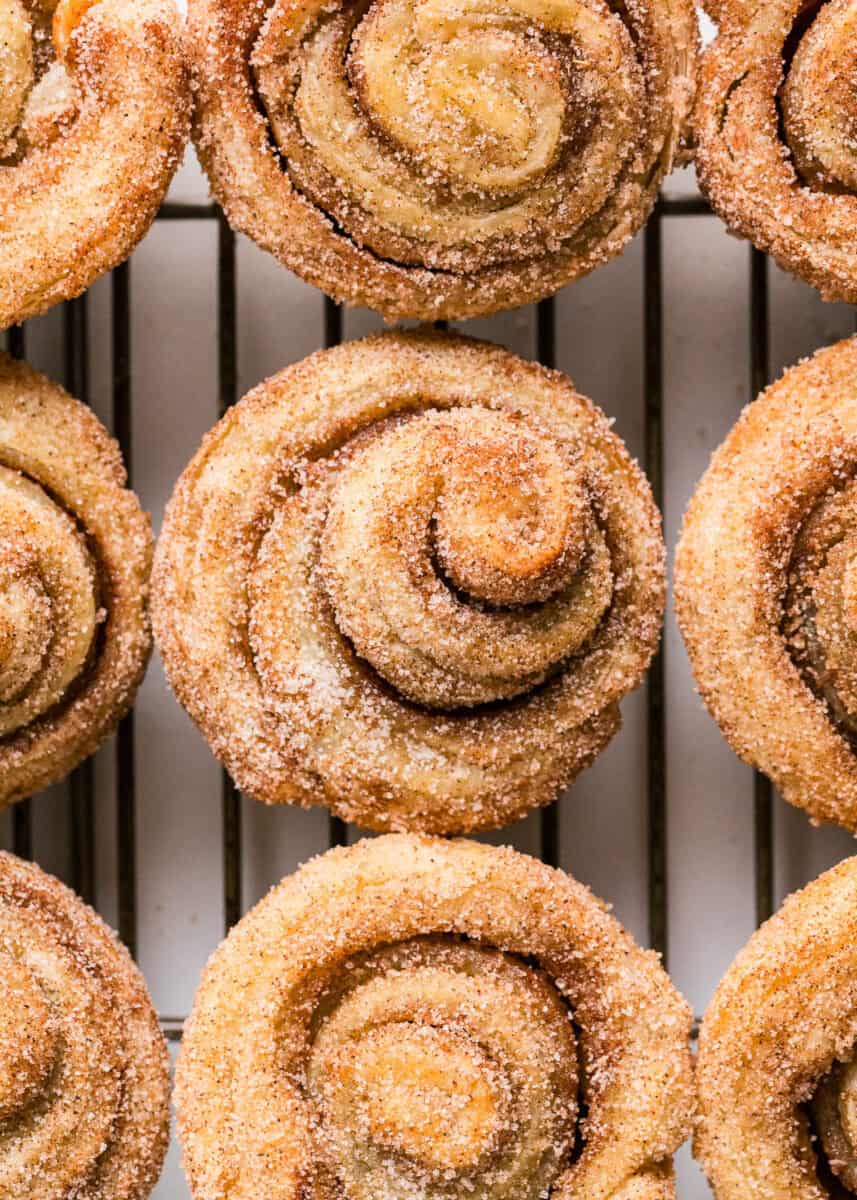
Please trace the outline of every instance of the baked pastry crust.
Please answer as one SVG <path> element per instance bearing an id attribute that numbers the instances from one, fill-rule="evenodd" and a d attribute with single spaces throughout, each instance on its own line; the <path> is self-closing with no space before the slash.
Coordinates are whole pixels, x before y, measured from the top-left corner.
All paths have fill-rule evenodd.
<path id="1" fill-rule="evenodd" d="M 181 159 L 189 128 L 189 91 L 176 11 L 171 0 L 58 0 L 2 0 L 0 7 L 0 42 L 12 49 L 0 62 L 0 92 L 5 84 L 6 102 L 0 99 L 0 329 L 38 315 L 60 301 L 78 296 L 99 276 L 124 261 L 147 231 Z"/>
<path id="2" fill-rule="evenodd" d="M 261 384 L 223 418 L 184 471 L 168 508 L 153 575 L 153 621 L 171 685 L 243 792 L 267 803 L 327 804 L 338 815 L 371 828 L 448 832 L 497 827 L 550 800 L 607 743 L 619 725 L 618 701 L 640 681 L 659 638 L 663 607 L 663 550 L 659 517 L 646 481 L 601 413 L 575 392 L 567 379 L 486 344 L 427 333 L 390 333 L 317 354 Z"/>
<path id="3" fill-rule="evenodd" d="M 99 917 L 58 880 L 7 853 L 0 853 L 0 1115 L 4 1123 L 0 1152 L 0 1191 L 7 1200 L 62 1199 L 86 1196 L 88 1200 L 146 1200 L 159 1175 L 168 1141 L 168 1055 L 143 979 L 127 953 Z"/>
<path id="4" fill-rule="evenodd" d="M 857 708 L 855 606 L 855 473 L 857 462 L 857 344 L 853 338 L 826 349 L 793 368 L 749 406 L 714 457 L 688 508 L 676 557 L 675 588 L 677 614 L 699 688 L 708 707 L 737 754 L 770 776 L 787 801 L 804 809 L 817 821 L 833 822 L 857 831 L 857 761 L 854 738 Z"/>
<path id="5" fill-rule="evenodd" d="M 838 0 L 812 7 L 799 0 L 719 0 L 705 5 L 719 24 L 719 35 L 703 57 L 694 123 L 697 144 L 696 157 L 700 184 L 712 206 L 730 228 L 770 254 L 785 268 L 815 286 L 825 299 L 857 302 L 857 156 L 855 149 L 857 102 L 854 81 L 857 70 L 857 15 L 850 0 Z"/>
<path id="6" fill-rule="evenodd" d="M 294 1197 L 494 1196 L 664 1200 L 675 1195 L 670 1155 L 688 1134 L 693 1107 L 689 1012 L 652 952 L 643 952 L 589 891 L 562 873 L 507 848 L 390 834 L 318 857 L 279 885 L 236 926 L 206 968 L 184 1036 L 177 1071 L 176 1095 L 185 1166 L 195 1200 L 290 1200 Z M 575 1135 L 578 1102 L 586 1106 Z"/>
<path id="7" fill-rule="evenodd" d="M 847 1133 L 853 1134 L 853 1078 L 843 1077 L 842 1065 L 852 1061 L 857 1037 L 857 945 L 853 936 L 857 911 L 857 859 L 851 857 L 788 899 L 779 912 L 750 939 L 721 982 L 702 1023 L 697 1066 L 700 1117 L 694 1150 L 713 1185 L 717 1200 L 746 1200 L 762 1196 L 774 1200 L 823 1200 L 831 1193 L 821 1180 L 830 1171 L 853 1190 L 854 1146 Z M 831 1087 L 844 1109 L 831 1114 Z M 844 1146 L 851 1161 L 841 1156 Z"/>
<path id="8" fill-rule="evenodd" d="M 151 640 L 147 610 L 148 584 L 153 541 L 149 521 L 129 488 L 118 446 L 88 408 L 25 364 L 0 354 L 0 735 L 0 807 L 26 797 L 60 779 L 99 746 L 130 707 L 148 662 Z"/>
<path id="9" fill-rule="evenodd" d="M 409 316 L 429 320 L 480 315 L 540 299 L 619 253 L 650 214 L 661 180 L 672 168 L 692 103 L 697 47 L 696 18 L 690 0 L 648 0 L 611 8 L 599 0 L 584 0 L 560 7 L 519 0 L 384 0 L 380 5 L 286 1 L 248 7 L 242 0 L 189 0 L 189 51 L 197 94 L 195 132 L 198 153 L 229 222 L 304 278 L 341 302 L 367 305 L 391 320 Z"/>

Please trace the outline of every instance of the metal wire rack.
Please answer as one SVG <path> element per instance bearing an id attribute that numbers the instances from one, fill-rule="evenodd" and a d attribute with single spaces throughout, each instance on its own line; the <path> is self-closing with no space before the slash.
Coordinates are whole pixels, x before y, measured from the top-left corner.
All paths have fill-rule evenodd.
<path id="1" fill-rule="evenodd" d="M 644 464 L 658 505 L 663 508 L 664 368 L 663 224 L 672 217 L 705 216 L 711 212 L 702 197 L 661 196 L 644 232 Z M 668 924 L 664 651 L 660 651 L 650 667 L 646 697 L 647 752 L 646 787 L 648 822 L 648 920 L 650 945 L 666 957 Z M 211 221 L 217 225 L 218 400 L 221 413 L 238 399 L 236 238 L 215 204 L 164 203 L 158 221 Z M 118 931 L 133 955 L 137 950 L 137 887 L 135 761 L 135 724 L 133 711 L 121 724 L 116 741 Z M 114 432 L 120 444 L 133 487 L 132 409 L 134 380 L 130 303 L 131 264 L 126 263 L 111 274 L 112 399 Z M 77 769 L 70 780 L 71 886 L 90 903 L 95 899 L 95 843 L 96 779 L 91 760 Z M 223 921 L 226 931 L 240 918 L 242 907 L 242 799 L 225 772 L 221 781 L 223 896 Z M 764 254 L 750 252 L 750 377 L 747 382 L 747 398 L 755 396 L 768 381 L 768 267 Z M 756 919 L 761 923 L 773 909 L 773 837 L 771 790 L 767 779 L 757 774 L 754 787 L 754 859 Z M 89 400 L 87 295 L 63 306 L 63 382 L 79 399 Z M 547 366 L 555 365 L 557 336 L 555 302 L 551 298 L 536 306 L 536 357 Z M 33 857 L 32 800 L 15 805 L 12 815 L 12 849 L 21 857 Z M 547 863 L 558 863 L 558 810 L 555 804 L 539 813 L 540 854 Z M 324 345 L 329 346 L 343 340 L 342 310 L 327 298 L 324 310 Z M 26 327 L 11 330 L 8 337 L 9 352 L 18 357 L 26 355 Z M 328 835 L 331 846 L 345 842 L 347 829 L 339 819 L 330 817 Z M 164 1017 L 161 1024 L 170 1040 L 181 1038 L 181 1018 Z"/>
<path id="2" fill-rule="evenodd" d="M 146 906 L 139 903 L 138 872 L 142 873 L 139 808 L 147 794 L 137 778 L 145 748 L 132 712 L 121 724 L 110 754 L 115 757 L 108 793 L 93 760 L 82 763 L 67 785 L 68 883 L 92 905 L 101 893 L 98 849 L 106 835 L 113 839 L 116 868 L 114 921 L 125 944 L 137 956 L 142 918 L 146 957 Z M 665 352 L 665 330 L 675 296 L 667 287 L 666 264 L 671 264 L 669 223 L 712 215 L 699 193 L 662 195 L 642 235 L 641 459 L 661 512 L 665 510 L 665 452 L 669 407 L 665 400 L 671 363 Z M 671 895 L 669 875 L 671 822 L 666 818 L 672 777 L 667 760 L 668 706 L 676 700 L 667 682 L 663 647 L 649 667 L 645 692 L 645 762 L 637 796 L 646 807 L 646 908 L 648 944 L 668 959 Z M 217 406 L 221 413 L 239 399 L 239 244 L 216 204 L 164 202 L 158 223 L 203 222 L 216 246 Z M 114 271 L 107 284 L 109 313 L 110 397 L 113 431 L 124 455 L 130 484 L 134 486 L 134 390 L 138 349 L 132 342 L 132 260 Z M 742 387 L 742 401 L 750 401 L 768 382 L 772 356 L 772 291 L 775 270 L 762 253 L 748 249 L 742 292 L 747 293 L 747 374 Z M 220 864 L 209 863 L 222 874 L 222 927 L 225 932 L 241 917 L 247 891 L 246 805 L 226 773 L 220 773 Z M 777 823 L 782 817 L 766 778 L 754 775 L 753 886 L 756 924 L 768 918 L 783 887 Z M 61 382 L 81 400 L 90 401 L 99 381 L 90 379 L 92 329 L 101 313 L 89 294 L 62 306 L 59 319 Z M 534 357 L 548 366 L 562 365 L 565 330 L 562 301 L 546 300 L 534 308 Z M 40 796 L 13 806 L 7 828 L 10 848 L 21 857 L 32 858 L 40 848 Z M 547 864 L 564 865 L 559 804 L 538 813 L 537 851 Z M 341 308 L 325 298 L 319 340 L 327 347 L 342 341 L 347 329 Z M 9 352 L 22 358 L 38 341 L 25 327 L 8 331 L 6 342 Z M 180 1041 L 185 1013 L 171 1008 L 161 1015 L 161 1028 L 172 1044 Z M 331 846 L 346 843 L 349 829 L 331 816 L 325 833 Z M 105 801 L 115 796 L 115 825 L 106 833 L 99 823 Z M 773 330 L 777 332 L 779 307 L 774 307 Z M 683 748 L 672 745 L 672 762 Z"/>

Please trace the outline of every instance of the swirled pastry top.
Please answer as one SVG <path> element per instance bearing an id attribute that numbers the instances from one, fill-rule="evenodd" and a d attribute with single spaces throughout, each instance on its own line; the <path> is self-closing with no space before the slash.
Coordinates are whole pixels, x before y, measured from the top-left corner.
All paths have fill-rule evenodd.
<path id="1" fill-rule="evenodd" d="M 801 0 L 718 0 L 707 5 L 720 24 L 719 35 L 704 57 L 695 121 L 700 182 L 716 211 L 734 228 L 786 268 L 814 285 L 826 299 L 857 302 L 857 4 L 852 0 L 831 0 L 822 4 L 808 4 Z"/>
<path id="2" fill-rule="evenodd" d="M 430 334 L 387 334 L 318 354 L 262 384 L 221 420 L 185 471 L 171 501 L 157 553 L 154 594 L 155 630 L 174 689 L 243 790 L 264 802 L 326 803 L 338 814 L 374 828 L 416 828 L 447 832 L 499 825 L 546 801 L 594 757 L 618 726 L 618 700 L 639 682 L 658 640 L 663 600 L 660 522 L 646 482 L 601 413 L 575 393 L 568 380 L 487 345 Z"/>
<path id="3" fill-rule="evenodd" d="M 788 801 L 807 810 L 813 818 L 857 829 L 857 674 L 857 341 L 852 339 L 827 349 L 794 368 L 747 409 L 715 456 L 689 507 L 677 555 L 675 584 L 678 617 L 702 695 L 736 752 L 770 776 Z"/>
<path id="4" fill-rule="evenodd" d="M 0 354 L 0 807 L 56 782 L 99 745 L 130 706 L 148 660 L 151 642 L 146 607 L 152 540 L 149 523 L 134 494 L 125 487 L 125 473 L 118 447 L 89 409 L 31 368 Z"/>
<path id="5" fill-rule="evenodd" d="M 194 1200 L 296 1200 L 297 1196 L 357 1200 L 574 1197 L 667 1200 L 675 1194 L 669 1157 L 688 1133 L 693 1103 L 688 1011 L 653 954 L 642 951 L 586 889 L 561 873 L 513 851 L 465 842 L 391 835 L 323 855 L 280 885 L 234 928 L 207 967 L 183 1041 L 177 1072 L 177 1106 L 186 1167 Z"/>
<path id="6" fill-rule="evenodd" d="M 692 97 L 696 54 L 696 20 L 690 0 L 643 0 L 621 7 L 596 0 L 343 0 L 336 4 L 282 0 L 248 6 L 241 0 L 189 0 L 190 52 L 198 90 L 196 142 L 214 191 L 232 223 L 302 276 L 339 300 L 369 305 L 389 317 L 466 317 L 517 305 L 545 296 L 619 252 L 648 216 L 662 178 L 671 169 Z"/>
<path id="7" fill-rule="evenodd" d="M 80 294 L 100 275 L 123 261 L 146 232 L 180 160 L 189 125 L 189 96 L 175 10 L 170 0 L 0 0 L 0 329 L 39 314 L 57 302 Z"/>
<path id="8" fill-rule="evenodd" d="M 745 946 L 721 982 L 702 1023 L 697 1069 L 700 1115 L 695 1151 L 711 1181 L 718 1200 L 820 1200 L 857 1191 L 854 1058 L 857 1045 L 857 859 L 850 858 L 791 897 Z"/>
<path id="9" fill-rule="evenodd" d="M 0 1193 L 7 1200 L 146 1200 L 160 1172 L 168 1138 L 168 1063 L 166 1049 L 143 980 L 130 958 L 101 920 L 58 880 L 8 854 L 0 852 Z"/>

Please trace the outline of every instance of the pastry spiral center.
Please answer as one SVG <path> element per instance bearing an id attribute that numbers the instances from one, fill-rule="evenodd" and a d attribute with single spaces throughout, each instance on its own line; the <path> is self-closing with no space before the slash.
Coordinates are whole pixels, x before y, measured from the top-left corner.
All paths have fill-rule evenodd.
<path id="1" fill-rule="evenodd" d="M 640 107 L 645 105 L 645 80 L 633 41 L 622 19 L 597 0 L 581 0 L 557 5 L 547 0 L 396 0 L 357 0 L 337 8 L 278 0 L 252 51 L 256 85 L 293 184 L 359 244 L 392 261 L 452 271 L 534 259 L 545 254 L 545 245 L 571 237 L 600 210 L 638 147 Z"/>
<path id="2" fill-rule="evenodd" d="M 444 22 L 441 4 L 425 0 L 412 11 L 393 0 L 383 0 L 372 8 L 360 27 L 348 65 L 365 105 L 383 131 L 414 155 L 473 188 L 493 192 L 513 191 L 546 172 L 559 154 L 567 105 L 562 64 L 537 38 L 515 36 L 511 31 L 486 27 L 476 42 L 467 28 L 458 35 Z"/>
<path id="3" fill-rule="evenodd" d="M 308 1091 L 316 1107 L 320 1138 L 333 1180 L 319 1193 L 366 1200 L 382 1195 L 400 1200 L 419 1194 L 429 1200 L 460 1194 L 462 1187 L 476 1199 L 534 1200 L 546 1194 L 563 1166 L 573 1137 L 577 1079 L 576 1044 L 568 1013 L 557 991 L 542 973 L 498 951 L 441 937 L 420 938 L 357 957 L 336 979 L 316 1011 L 307 1074 Z"/>
<path id="4" fill-rule="evenodd" d="M 550 439 L 535 436 L 507 416 L 481 410 L 466 420 L 448 414 L 448 451 L 438 463 L 437 497 L 433 514 L 437 555 L 446 573 L 466 595 L 497 605 L 529 604 L 546 600 L 577 568 L 586 549 L 587 498 L 582 479 Z"/>
<path id="5" fill-rule="evenodd" d="M 4 1120 L 23 1109 L 41 1088 L 52 1066 L 56 1051 L 56 1032 L 53 1026 L 48 1001 L 36 978 L 27 965 L 0 951 L 0 1003 L 4 1017 L 0 1025 L 0 1120 Z"/>
<path id="6" fill-rule="evenodd" d="M 496 1141 L 500 1115 L 487 1061 L 478 1048 L 451 1031 L 398 1022 L 373 1031 L 347 1055 L 342 1067 L 342 1084 L 354 1090 L 365 1109 L 369 1134 L 376 1143 L 436 1171 L 457 1171 L 473 1166 Z"/>
<path id="7" fill-rule="evenodd" d="M 9 468 L 0 467 L 0 736 L 20 729 L 59 702 L 87 665 L 99 619 L 95 585 L 96 574 L 87 546 L 74 521 L 39 485 Z"/>
<path id="8" fill-rule="evenodd" d="M 826 700 L 833 716 L 848 733 L 857 733 L 857 533 L 854 529 L 852 515 L 857 504 L 857 482 L 852 481 L 844 488 L 825 497 L 808 518 L 795 541 L 786 606 L 785 630 L 792 653 L 812 689 Z"/>
<path id="9" fill-rule="evenodd" d="M 830 0 L 822 5 L 795 53 L 782 94 L 782 107 L 786 138 L 801 176 L 811 185 L 832 191 L 857 190 L 857 7 L 852 0 Z"/>
<path id="10" fill-rule="evenodd" d="M 611 556 L 591 510 L 584 468 L 572 448 L 508 413 L 474 407 L 424 414 L 373 430 L 335 470 L 321 540 L 320 575 L 338 624 L 359 654 L 405 697 L 432 707 L 455 708 L 511 697 L 537 686 L 591 635 L 612 596 Z M 261 555 L 256 629 L 267 638 L 280 586 L 275 581 L 288 570 L 289 512 Z"/>
<path id="11" fill-rule="evenodd" d="M 36 677 L 42 666 L 49 649 L 51 637 L 51 602 L 38 571 L 38 561 L 32 549 L 8 542 L 0 542 L 0 702 L 8 703 L 18 697 Z"/>

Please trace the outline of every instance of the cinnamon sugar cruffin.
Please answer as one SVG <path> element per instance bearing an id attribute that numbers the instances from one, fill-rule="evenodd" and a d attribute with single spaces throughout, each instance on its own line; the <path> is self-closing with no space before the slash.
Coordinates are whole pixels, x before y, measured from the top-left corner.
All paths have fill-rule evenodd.
<path id="1" fill-rule="evenodd" d="M 298 274 L 342 302 L 366 304 L 390 319 L 476 316 L 540 299 L 618 254 L 649 216 L 662 179 L 672 168 L 692 103 L 697 47 L 696 17 L 690 0 L 645 0 L 609 7 L 600 0 L 580 0 L 560 6 L 537 0 L 354 0 L 348 3 L 323 0 L 189 0 L 188 43 L 196 90 L 195 138 L 198 154 L 230 222 Z"/>
<path id="2" fill-rule="evenodd" d="M 857 759 L 854 738 L 857 724 L 857 525 L 854 514 L 857 503 L 857 340 L 851 339 L 822 351 L 791 370 L 749 406 L 716 454 L 688 509 L 677 554 L 675 586 L 677 614 L 702 696 L 737 754 L 769 775 L 787 800 L 820 821 L 835 822 L 857 832 Z"/>
<path id="3" fill-rule="evenodd" d="M 151 642 L 146 606 L 152 543 L 151 527 L 134 494 L 125 487 L 126 477 L 118 446 L 90 410 L 42 375 L 0 353 L 0 743 L 0 807 L 30 795 L 60 779 L 100 745 L 129 708 L 148 661 Z"/>
<path id="4" fill-rule="evenodd" d="M 53 39 L 50 30 L 52 3 L 39 0 L 0 0 L 0 329 L 39 314 L 57 302 L 78 296 L 100 275 L 125 259 L 148 229 L 182 156 L 189 129 L 189 92 L 178 28 L 178 16 L 171 0 L 99 0 L 91 4 L 61 0 L 53 16 Z"/>
<path id="5" fill-rule="evenodd" d="M 825 299 L 857 302 L 857 10 L 852 0 L 833 0 L 811 7 L 802 0 L 717 0 L 706 5 L 719 24 L 719 34 L 704 56 L 694 120 L 699 181 L 713 208 L 736 231 L 773 256 L 780 265 L 814 285 Z"/>
<path id="6" fill-rule="evenodd" d="M 389 835 L 321 855 L 276 887 L 234 928 L 205 971 L 185 1033 L 177 1067 L 176 1096 L 185 1167 L 195 1200 L 294 1200 L 301 1198 L 364 1200 L 538 1199 L 667 1200 L 676 1194 L 670 1156 L 689 1133 L 693 1102 L 689 1011 L 653 953 L 642 951 L 588 890 L 557 870 L 509 849 L 409 835 Z"/>
<path id="7" fill-rule="evenodd" d="M 751 938 L 721 982 L 702 1023 L 697 1069 L 700 1115 L 695 1151 L 711 1181 L 718 1200 L 823 1200 L 831 1194 L 817 1174 L 816 1156 L 850 1188 L 855 1178 L 854 1078 L 839 1065 L 851 1062 L 857 1042 L 857 859 L 851 857 L 787 900 L 780 911 Z M 838 1092 L 838 1104 L 831 1106 L 830 1088 Z"/>
<path id="8" fill-rule="evenodd" d="M 98 916 L 60 882 L 29 863 L 0 852 L 0 1109 L 4 1135 L 0 1144 L 0 1193 L 7 1200 L 146 1200 L 158 1177 L 168 1142 L 168 1056 L 142 977 L 125 950 Z"/>
<path id="9" fill-rule="evenodd" d="M 641 680 L 658 640 L 663 608 L 663 550 L 660 523 L 647 483 L 600 412 L 562 377 L 489 345 L 430 333 L 389 333 L 319 353 L 254 388 L 212 431 L 178 482 L 159 542 L 153 579 L 153 621 L 171 685 L 243 792 L 266 803 L 326 804 L 339 815 L 370 828 L 457 832 L 501 826 L 554 796 L 607 743 L 619 725 L 618 701 Z"/>

